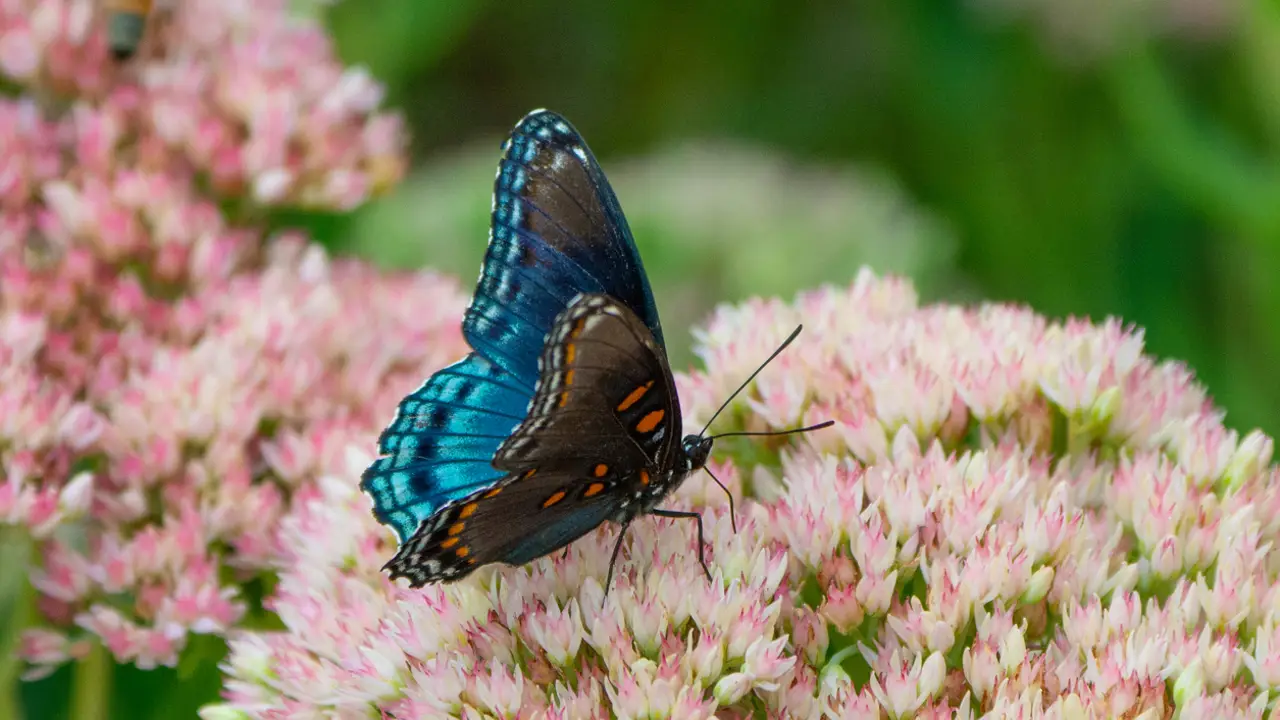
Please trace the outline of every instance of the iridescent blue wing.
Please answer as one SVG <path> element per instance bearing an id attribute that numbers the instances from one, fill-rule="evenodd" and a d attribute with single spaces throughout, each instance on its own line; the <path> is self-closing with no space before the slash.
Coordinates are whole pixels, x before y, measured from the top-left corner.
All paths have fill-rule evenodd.
<path id="1" fill-rule="evenodd" d="M 434 374 L 426 383 L 401 401 L 396 416 L 378 440 L 379 456 L 365 471 L 360 485 L 373 499 L 376 518 L 393 528 L 402 543 L 447 502 L 465 496 L 500 479 L 503 473 L 492 466 L 492 456 L 526 414 L 530 393 L 508 373 L 475 352 Z"/>
<path id="2" fill-rule="evenodd" d="M 652 295 L 632 237 L 604 174 L 580 135 L 562 117 L 540 110 L 521 120 L 508 140 L 495 183 L 490 242 L 474 296 L 463 322 L 464 335 L 476 351 L 462 361 L 441 371 L 401 402 L 396 418 L 379 439 L 379 457 L 364 474 L 361 486 L 373 497 L 375 516 L 394 529 L 402 542 L 444 506 L 504 477 L 490 462 L 502 444 L 524 418 L 538 379 L 538 357 L 557 315 L 581 292 L 608 293 L 639 316 L 660 345 L 661 331 Z"/>
<path id="3" fill-rule="evenodd" d="M 473 301 L 466 314 L 463 330 L 470 344 L 481 354 L 532 387 L 537 375 L 536 361 L 554 319 L 578 293 L 601 293 L 613 296 L 641 319 L 661 347 L 662 334 L 654 299 L 635 244 L 612 189 L 584 140 L 566 120 L 554 113 L 540 109 L 519 121 L 505 145 L 495 184 L 490 241 Z"/>
<path id="4" fill-rule="evenodd" d="M 556 320 L 539 359 L 540 376 L 528 416 L 499 449 L 493 465 L 507 472 L 499 482 L 446 505 L 405 542 L 388 565 L 393 577 L 408 577 L 413 585 L 460 578 L 478 566 L 493 562 L 521 564 L 564 546 L 611 518 L 630 517 L 653 489 L 667 480 L 658 474 L 671 470 L 681 428 L 672 379 L 664 355 L 645 324 L 627 307 L 604 295 L 579 296 Z"/>
<path id="5" fill-rule="evenodd" d="M 538 358 L 555 319 L 581 291 L 611 294 L 638 315 L 660 346 L 661 330 L 651 292 L 632 237 L 604 174 L 580 135 L 565 120 L 552 112 L 536 111 L 519 122 L 508 140 L 495 183 L 490 243 L 473 300 L 464 318 L 463 331 L 475 353 L 435 375 L 401 402 L 395 419 L 379 438 L 379 458 L 365 471 L 361 485 L 373 497 L 377 517 L 395 530 L 402 543 L 445 505 L 498 482 L 505 474 L 491 463 L 497 450 L 524 419 L 539 376 Z"/>

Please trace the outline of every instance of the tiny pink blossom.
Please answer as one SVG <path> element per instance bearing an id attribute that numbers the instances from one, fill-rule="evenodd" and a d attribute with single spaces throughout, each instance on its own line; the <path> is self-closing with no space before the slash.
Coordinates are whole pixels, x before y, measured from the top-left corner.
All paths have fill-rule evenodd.
<path id="1" fill-rule="evenodd" d="M 69 660 L 84 656 L 89 651 L 89 643 L 85 641 L 72 642 L 62 633 L 40 629 L 30 629 L 21 634 L 19 655 L 29 661 L 34 668 L 23 676 L 25 680 L 34 680 L 45 676 L 59 665 Z"/>
<path id="2" fill-rule="evenodd" d="M 563 666 L 571 662 L 577 654 L 582 642 L 584 632 L 576 601 L 572 601 L 563 609 L 558 608 L 553 600 L 544 614 L 534 614 L 528 619 L 530 633 L 552 663 L 558 666 Z"/>

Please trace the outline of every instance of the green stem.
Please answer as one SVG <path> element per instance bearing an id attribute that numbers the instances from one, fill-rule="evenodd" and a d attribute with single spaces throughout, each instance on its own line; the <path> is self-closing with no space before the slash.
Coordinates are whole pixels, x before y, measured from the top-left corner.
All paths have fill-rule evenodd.
<path id="1" fill-rule="evenodd" d="M 1066 453 L 1069 457 L 1078 458 L 1088 453 L 1094 436 L 1089 430 L 1088 422 L 1075 416 L 1068 416 L 1065 420 L 1067 424 L 1067 434 Z"/>
<path id="2" fill-rule="evenodd" d="M 26 579 L 25 570 L 28 566 L 33 544 L 24 529 L 0 529 L 0 567 L 24 569 L 24 573 L 0 579 L 0 608 L 8 616 L 8 623 L 0 635 L 0 718 L 12 718 L 19 719 L 23 717 L 19 697 L 19 683 L 22 664 L 17 653 L 23 631 L 32 624 L 35 613 L 35 589 Z"/>
<path id="3" fill-rule="evenodd" d="M 70 716 L 79 720 L 105 720 L 109 714 L 111 683 L 113 667 L 109 653 L 101 643 L 93 642 L 87 655 L 76 663 L 73 682 Z"/>
<path id="4" fill-rule="evenodd" d="M 10 618 L 12 625 L 8 628 L 7 635 L 0 644 L 0 718 L 22 718 L 21 704 L 18 700 L 20 676 L 23 664 L 19 659 L 18 648 L 23 631 L 31 624 L 35 613 L 35 592 L 31 584 L 24 581 L 13 599 Z"/>
<path id="5" fill-rule="evenodd" d="M 1178 95 L 1172 81 L 1150 48 L 1142 47 L 1114 60 L 1109 69 L 1108 84 L 1120 117 L 1136 150 L 1182 199 L 1221 222 L 1240 231 L 1243 240 L 1266 242 L 1280 230 L 1280 175 L 1262 159 L 1256 158 L 1257 151 L 1242 147 L 1224 128 L 1198 121 Z"/>
<path id="6" fill-rule="evenodd" d="M 1275 91 L 1280 75 L 1280 5 L 1271 0 L 1254 0 L 1243 5 L 1245 17 L 1239 26 L 1239 55 L 1244 67 L 1246 90 L 1254 100 L 1256 109 L 1261 117 L 1261 125 L 1272 148 L 1280 147 L 1280 96 Z"/>
<path id="7" fill-rule="evenodd" d="M 11 718 L 19 720 L 23 717 L 18 700 L 18 687 L 16 681 L 11 682 L 5 682 L 4 687 L 0 689 L 0 717 Z"/>

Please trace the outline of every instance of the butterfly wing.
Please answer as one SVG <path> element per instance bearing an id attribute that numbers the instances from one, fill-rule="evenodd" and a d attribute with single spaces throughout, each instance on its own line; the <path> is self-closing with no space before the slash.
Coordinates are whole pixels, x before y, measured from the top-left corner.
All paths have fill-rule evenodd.
<path id="1" fill-rule="evenodd" d="M 566 545 L 599 525 L 614 511 L 615 501 L 605 495 L 583 496 L 588 486 L 575 471 L 545 470 L 526 477 L 520 474 L 509 475 L 491 488 L 481 490 L 448 505 L 401 545 L 386 567 L 392 578 L 406 577 L 415 588 L 427 583 L 461 579 L 477 567 L 494 562 L 522 564 Z"/>
<path id="2" fill-rule="evenodd" d="M 539 360 L 542 370 L 528 416 L 498 450 L 493 466 L 508 472 L 499 482 L 447 505 L 406 542 L 388 565 L 394 576 L 408 577 L 413 584 L 461 578 L 476 567 L 495 561 L 519 565 L 563 547 L 608 519 L 624 517 L 640 504 L 659 468 L 670 468 L 670 453 L 678 449 L 680 427 L 672 379 L 663 354 L 645 324 L 624 305 L 605 295 L 583 295 L 573 301 L 554 324 Z"/>
<path id="3" fill-rule="evenodd" d="M 540 378 L 526 418 L 497 451 L 493 463 L 498 469 L 523 471 L 550 462 L 594 456 L 634 470 L 647 466 L 669 467 L 671 454 L 677 450 L 682 421 L 676 408 L 674 384 L 664 353 L 641 320 L 629 308 L 607 295 L 583 294 L 564 311 L 549 334 L 539 361 Z"/>
<path id="4" fill-rule="evenodd" d="M 472 348 L 532 386 L 537 376 L 536 361 L 555 318 L 578 293 L 603 293 L 614 297 L 640 317 L 660 346 L 662 334 L 654 299 L 635 244 L 617 200 L 601 168 L 581 136 L 564 118 L 542 109 L 529 114 L 517 124 L 505 146 L 495 183 L 490 241 L 473 301 L 464 318 L 464 332 Z"/>
<path id="5" fill-rule="evenodd" d="M 508 373 L 475 352 L 464 359 L 435 373 L 426 383 L 401 401 L 394 419 L 378 439 L 379 457 L 363 472 L 361 487 L 373 499 L 375 517 L 392 528 L 402 543 L 446 503 L 493 484 L 504 475 L 491 464 L 494 453 L 524 418 L 530 394 Z"/>
<path id="6" fill-rule="evenodd" d="M 538 358 L 556 318 L 579 292 L 608 293 L 636 313 L 660 345 L 661 333 L 656 308 L 632 237 L 604 174 L 580 135 L 557 114 L 538 110 L 521 120 L 508 140 L 495 183 L 490 242 L 474 296 L 464 318 L 463 333 L 476 352 L 436 374 L 401 402 L 395 419 L 379 438 L 379 457 L 363 474 L 361 486 L 373 498 L 375 517 L 395 530 L 402 543 L 443 506 L 499 481 L 505 474 L 490 464 L 496 451 L 524 418 L 539 377 Z"/>

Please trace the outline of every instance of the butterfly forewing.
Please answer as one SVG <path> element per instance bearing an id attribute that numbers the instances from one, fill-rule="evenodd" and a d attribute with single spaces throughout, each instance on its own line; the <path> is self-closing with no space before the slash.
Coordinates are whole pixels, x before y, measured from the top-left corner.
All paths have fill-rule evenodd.
<path id="1" fill-rule="evenodd" d="M 674 406 L 674 385 L 662 352 L 645 325 L 628 308 L 605 295 L 581 295 L 568 307 L 550 333 L 540 359 L 541 375 L 526 418 L 497 452 L 493 466 L 506 470 L 523 470 L 543 462 L 591 456 L 634 472 L 648 465 L 663 465 L 677 446 L 681 428 L 679 415 Z"/>
<path id="2" fill-rule="evenodd" d="M 424 524 L 415 535 L 403 543 L 387 566 L 393 577 L 406 577 L 414 587 L 430 582 L 451 581 L 464 577 L 478 567 L 495 562 L 518 565 L 545 555 L 570 543 L 595 528 L 614 513 L 615 503 L 611 496 L 597 491 L 576 472 L 547 469 L 538 472 L 508 475 L 495 485 L 450 504 Z"/>
<path id="3" fill-rule="evenodd" d="M 568 122 L 554 113 L 538 110 L 519 122 L 507 143 L 495 184 L 490 243 L 473 302 L 464 321 L 464 331 L 471 345 L 508 370 L 522 377 L 536 375 L 536 360 L 552 322 L 577 293 L 606 293 L 636 312 L 661 345 L 662 337 L 656 308 L 638 252 L 615 197 L 588 146 Z"/>

